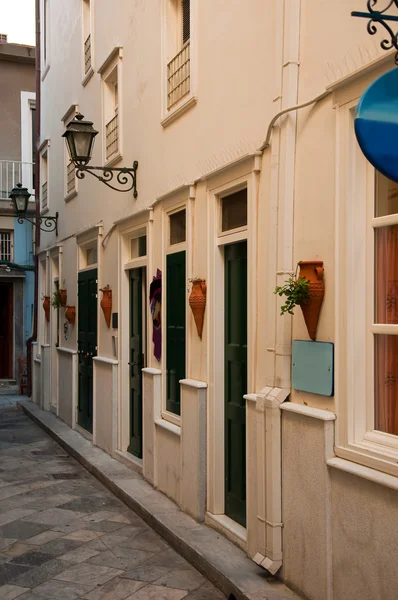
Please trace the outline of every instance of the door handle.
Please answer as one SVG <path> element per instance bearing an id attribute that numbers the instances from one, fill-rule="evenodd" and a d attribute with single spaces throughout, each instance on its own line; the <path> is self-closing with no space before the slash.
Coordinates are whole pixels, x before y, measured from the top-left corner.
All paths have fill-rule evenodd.
<path id="1" fill-rule="evenodd" d="M 138 366 L 139 363 L 137 362 L 128 362 L 128 365 L 131 366 Z"/>

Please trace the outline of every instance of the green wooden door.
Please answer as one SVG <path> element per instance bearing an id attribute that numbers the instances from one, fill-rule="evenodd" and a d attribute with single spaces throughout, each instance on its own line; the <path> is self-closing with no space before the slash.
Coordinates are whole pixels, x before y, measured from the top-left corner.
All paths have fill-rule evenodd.
<path id="1" fill-rule="evenodd" d="M 247 241 L 226 246 L 224 255 L 225 261 L 225 477 L 225 514 L 242 525 L 246 525 L 246 424 L 245 401 L 243 397 L 247 392 Z"/>
<path id="2" fill-rule="evenodd" d="M 144 367 L 143 360 L 143 319 L 142 315 L 143 305 L 142 301 L 143 283 L 143 268 L 137 268 L 130 271 L 130 359 L 129 363 L 130 369 L 130 442 L 128 451 L 139 458 L 142 458 L 142 368 Z"/>
<path id="3" fill-rule="evenodd" d="M 78 278 L 78 424 L 91 433 L 92 433 L 93 395 L 93 358 L 97 353 L 97 270 L 93 269 L 79 273 Z"/>
<path id="4" fill-rule="evenodd" d="M 166 284 L 167 290 L 166 308 L 167 316 L 166 320 L 167 332 L 166 357 L 167 381 L 167 410 L 175 414 L 180 414 L 180 386 L 179 381 L 185 378 L 186 321 L 186 291 L 187 287 L 186 274 L 186 252 L 182 251 L 167 256 L 167 280 Z"/>

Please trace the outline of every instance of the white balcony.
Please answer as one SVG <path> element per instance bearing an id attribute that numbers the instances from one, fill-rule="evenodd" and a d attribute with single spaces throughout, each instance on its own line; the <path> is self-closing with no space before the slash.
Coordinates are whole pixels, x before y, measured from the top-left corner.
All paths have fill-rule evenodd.
<path id="1" fill-rule="evenodd" d="M 22 183 L 23 186 L 27 188 L 32 195 L 29 201 L 34 201 L 34 179 L 35 167 L 34 163 L 30 163 L 18 161 L 14 161 L 0 160 L 0 200 L 5 200 L 9 201 L 9 196 L 11 191 L 18 183 Z"/>
<path id="2" fill-rule="evenodd" d="M 170 109 L 180 100 L 190 92 L 190 44 L 188 41 L 182 49 L 167 65 L 167 108 Z"/>
<path id="3" fill-rule="evenodd" d="M 109 159 L 118 152 L 119 148 L 118 122 L 118 115 L 116 114 L 106 125 L 106 159 Z"/>

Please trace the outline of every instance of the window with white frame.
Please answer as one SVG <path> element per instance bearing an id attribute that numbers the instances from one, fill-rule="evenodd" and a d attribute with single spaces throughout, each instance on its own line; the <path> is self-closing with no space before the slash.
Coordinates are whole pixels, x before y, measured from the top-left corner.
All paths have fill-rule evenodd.
<path id="1" fill-rule="evenodd" d="M 48 197 L 48 150 L 46 149 L 41 153 L 40 158 L 41 163 L 40 166 L 41 171 L 40 174 L 40 202 L 41 210 L 44 211 L 48 209 L 49 198 Z"/>
<path id="2" fill-rule="evenodd" d="M 168 248 L 166 259 L 166 392 L 164 417 L 177 423 L 181 412 L 180 380 L 185 378 L 186 374 L 186 314 L 187 292 L 186 259 L 186 207 L 181 207 L 167 214 Z"/>
<path id="3" fill-rule="evenodd" d="M 105 157 L 106 161 L 110 161 L 121 153 L 120 136 L 120 122 L 119 99 L 119 81 L 118 66 L 117 62 L 104 78 L 104 83 L 103 87 L 104 97 L 105 137 Z"/>
<path id="4" fill-rule="evenodd" d="M 92 61 L 92 37 L 91 16 L 92 4 L 91 0 L 82 0 L 82 7 L 83 13 L 82 17 L 83 25 L 83 78 L 87 77 L 91 73 L 93 72 Z"/>
<path id="5" fill-rule="evenodd" d="M 221 233 L 229 232 L 247 227 L 247 187 L 241 190 L 220 198 L 221 210 Z"/>
<path id="6" fill-rule="evenodd" d="M 13 246 L 12 231 L 0 231 L 0 260 L 7 261 L 13 261 Z"/>
<path id="7" fill-rule="evenodd" d="M 388 179 L 377 171 L 376 176 L 374 213 L 372 221 L 372 226 L 374 233 L 374 316 L 372 329 L 374 336 L 374 370 L 375 430 L 398 436 L 398 184 Z"/>
<path id="8" fill-rule="evenodd" d="M 398 474 L 398 265 L 398 185 L 374 169 L 362 154 L 354 134 L 354 119 L 357 100 L 339 107 L 338 123 L 340 130 L 340 158 L 338 176 L 338 199 L 336 287 L 337 293 L 337 348 L 336 397 L 338 418 L 336 422 L 336 455 L 394 475 Z"/>
<path id="9" fill-rule="evenodd" d="M 42 76 L 44 77 L 49 67 L 49 17 L 49 0 L 42 0 L 42 6 L 41 17 L 42 15 L 41 24 L 42 24 L 41 29 L 42 34 L 41 37 L 41 47 L 42 65 L 42 69 L 44 72 Z"/>
<path id="10" fill-rule="evenodd" d="M 167 58 L 167 111 L 173 110 L 180 101 L 189 95 L 191 91 L 191 0 L 166 0 L 166 24 L 167 29 L 166 34 Z"/>

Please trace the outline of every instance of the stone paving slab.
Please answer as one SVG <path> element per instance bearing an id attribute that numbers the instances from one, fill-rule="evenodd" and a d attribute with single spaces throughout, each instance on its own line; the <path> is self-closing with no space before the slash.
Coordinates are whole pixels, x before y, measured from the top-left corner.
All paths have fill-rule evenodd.
<path id="1" fill-rule="evenodd" d="M 0 600 L 118 600 L 140 600 L 173 600 L 185 598 L 192 600 L 221 600 L 225 597 L 120 500 L 69 456 L 69 471 L 65 470 L 65 454 L 58 445 L 30 420 L 13 407 L 0 409 L 0 475 L 4 486 L 12 487 L 12 496 L 0 503 Z M 8 500 L 12 498 L 14 504 L 27 495 L 32 499 L 28 507 L 14 506 Z M 77 479 L 53 479 L 53 474 L 64 474 L 72 470 Z M 141 575 L 133 576 L 133 570 L 142 567 Z M 10 445 L 1 445 L 5 437 L 10 440 Z M 32 470 L 36 476 L 32 484 Z M 17 431 L 19 443 L 15 443 Z"/>
<path id="2" fill-rule="evenodd" d="M 224 597 L 207 583 L 194 590 L 189 590 L 192 578 L 186 573 L 181 573 L 181 569 L 191 569 L 190 563 L 203 575 L 218 587 L 231 600 L 299 600 L 300 597 L 287 588 L 282 582 L 270 576 L 247 557 L 245 553 L 217 532 L 206 525 L 198 523 L 179 509 L 175 504 L 145 481 L 142 476 L 108 455 L 50 413 L 43 411 L 36 405 L 30 402 L 20 402 L 17 406 L 57 442 L 65 450 L 130 508 L 171 546 L 189 562 L 181 558 L 182 563 L 178 566 L 174 555 L 168 565 L 168 553 L 176 554 L 171 549 L 159 551 L 139 564 L 130 567 L 125 564 L 122 577 L 145 581 L 149 583 L 131 596 L 131 600 L 148 600 L 153 599 L 175 600 L 186 597 L 190 600 L 220 599 Z M 134 549 L 134 540 L 138 537 L 131 532 L 126 536 L 120 528 L 86 544 L 89 548 L 103 552 L 118 546 Z M 179 583 L 187 588 L 182 596 L 178 588 L 167 587 L 169 583 L 175 585 Z M 107 562 L 107 557 L 99 560 L 100 554 L 87 562 Z M 150 554 L 148 543 L 143 543 L 142 549 Z M 66 493 L 77 494 L 68 486 Z M 115 561 L 114 565 L 122 566 L 123 561 Z M 78 508 L 78 501 L 71 508 Z M 156 572 L 158 579 L 151 579 Z"/>

